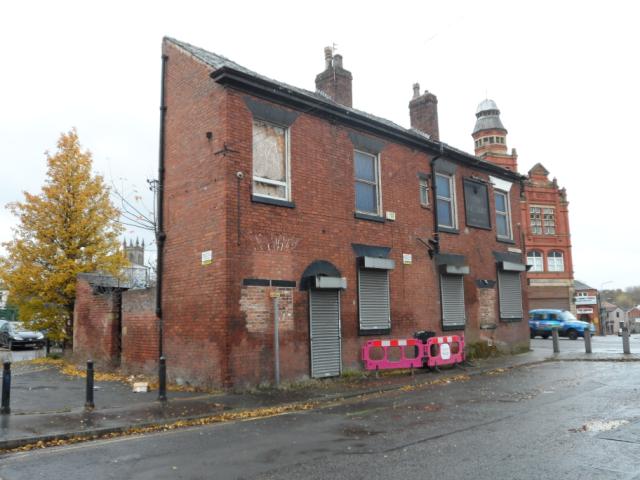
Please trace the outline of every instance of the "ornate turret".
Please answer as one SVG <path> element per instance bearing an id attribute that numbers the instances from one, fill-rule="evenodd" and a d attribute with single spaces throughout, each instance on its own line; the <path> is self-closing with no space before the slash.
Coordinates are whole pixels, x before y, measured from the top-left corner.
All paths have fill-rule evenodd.
<path id="1" fill-rule="evenodd" d="M 487 161 L 498 165 L 513 171 L 517 171 L 517 154 L 514 148 L 511 154 L 507 154 L 507 145 L 506 141 L 507 131 L 500 118 L 500 111 L 494 101 L 490 99 L 485 99 L 478 105 L 476 113 L 476 122 L 472 134 L 475 146 L 475 154 Z"/>

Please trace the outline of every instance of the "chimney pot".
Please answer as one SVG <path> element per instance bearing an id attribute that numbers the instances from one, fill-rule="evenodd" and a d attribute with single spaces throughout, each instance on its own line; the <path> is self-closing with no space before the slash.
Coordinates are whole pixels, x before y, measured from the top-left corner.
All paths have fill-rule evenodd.
<path id="1" fill-rule="evenodd" d="M 414 83 L 413 86 L 413 97 L 414 99 L 419 97 L 420 95 L 419 90 L 420 92 L 420 84 L 418 83 Z"/>
<path id="2" fill-rule="evenodd" d="M 334 68 L 342 68 L 342 56 L 338 54 L 333 57 L 333 64 Z"/>
<path id="3" fill-rule="evenodd" d="M 332 47 L 325 47 L 324 51 L 325 57 L 325 69 L 330 69 L 332 65 L 332 61 L 333 53 Z"/>

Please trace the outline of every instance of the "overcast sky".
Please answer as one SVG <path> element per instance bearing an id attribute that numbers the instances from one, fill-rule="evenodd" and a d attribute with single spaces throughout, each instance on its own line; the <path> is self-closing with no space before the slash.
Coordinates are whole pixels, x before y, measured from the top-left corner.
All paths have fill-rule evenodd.
<path id="1" fill-rule="evenodd" d="M 277 80 L 313 90 L 315 75 L 324 68 L 323 47 L 335 43 L 353 77 L 354 107 L 408 126 L 408 106 L 414 81 L 438 96 L 441 140 L 472 153 L 475 106 L 486 97 L 496 100 L 508 132 L 508 146 L 518 148 L 520 171 L 525 173 L 538 161 L 568 190 L 575 277 L 597 288 L 640 286 L 640 223 L 637 212 L 640 163 L 637 146 L 640 97 L 638 9 L 633 2 L 495 2 L 489 1 L 345 2 L 189 2 L 4 1 L 0 6 L 0 123 L 1 205 L 22 198 L 21 191 L 38 192 L 44 180 L 46 150 L 53 151 L 59 134 L 76 126 L 83 145 L 93 152 L 95 170 L 129 194 L 146 189 L 146 178 L 155 178 L 157 168 L 161 39 L 167 35 L 228 57 L 238 63 Z M 9 241 L 14 220 L 6 209 L 0 209 L 0 241 Z M 128 236 L 142 235 L 129 230 Z"/>

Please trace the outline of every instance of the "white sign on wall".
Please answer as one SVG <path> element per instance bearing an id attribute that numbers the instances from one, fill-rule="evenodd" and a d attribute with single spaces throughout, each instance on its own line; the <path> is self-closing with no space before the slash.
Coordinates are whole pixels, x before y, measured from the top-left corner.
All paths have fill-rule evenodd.
<path id="1" fill-rule="evenodd" d="M 203 265 L 207 265 L 212 263 L 212 252 L 213 251 L 209 250 L 207 251 L 203 251 L 201 254 L 201 264 Z"/>
<path id="2" fill-rule="evenodd" d="M 597 304 L 597 297 L 595 296 L 576 296 L 575 299 L 575 304 L 578 305 L 593 305 Z"/>
<path id="3" fill-rule="evenodd" d="M 593 308 L 577 308 L 576 312 L 579 314 L 593 314 L 594 312 Z"/>

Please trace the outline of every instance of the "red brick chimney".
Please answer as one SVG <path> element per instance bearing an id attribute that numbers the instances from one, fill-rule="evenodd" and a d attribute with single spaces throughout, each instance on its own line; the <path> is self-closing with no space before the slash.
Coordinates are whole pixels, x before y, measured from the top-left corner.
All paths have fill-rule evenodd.
<path id="1" fill-rule="evenodd" d="M 333 51 L 331 47 L 325 47 L 325 70 L 316 76 L 316 86 L 317 90 L 322 92 L 337 103 L 344 105 L 348 107 L 352 107 L 352 77 L 351 73 L 342 67 L 342 55 L 333 55 Z"/>
<path id="2" fill-rule="evenodd" d="M 437 106 L 437 97 L 427 91 L 420 95 L 420 85 L 416 82 L 413 86 L 413 97 L 409 104 L 411 127 L 429 135 L 433 140 L 439 140 L 439 132 Z"/>

